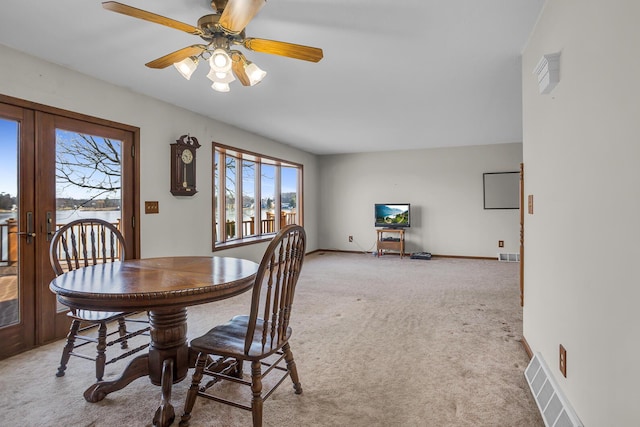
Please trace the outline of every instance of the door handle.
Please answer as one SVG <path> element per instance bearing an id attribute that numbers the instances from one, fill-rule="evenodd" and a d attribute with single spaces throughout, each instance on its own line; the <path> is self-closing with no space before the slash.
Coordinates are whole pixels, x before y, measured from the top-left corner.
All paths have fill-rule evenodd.
<path id="1" fill-rule="evenodd" d="M 46 212 L 46 231 L 47 235 L 46 237 L 47 241 L 51 241 L 53 234 L 55 233 L 54 228 L 53 221 L 52 216 L 53 218 L 52 212 L 48 211 L 50 212 Z"/>
<path id="2" fill-rule="evenodd" d="M 27 228 L 26 232 L 19 232 L 16 234 L 26 236 L 26 243 L 28 244 L 32 243 L 32 239 L 36 236 L 36 234 L 33 229 L 33 213 L 31 212 L 27 212 L 26 216 Z"/>

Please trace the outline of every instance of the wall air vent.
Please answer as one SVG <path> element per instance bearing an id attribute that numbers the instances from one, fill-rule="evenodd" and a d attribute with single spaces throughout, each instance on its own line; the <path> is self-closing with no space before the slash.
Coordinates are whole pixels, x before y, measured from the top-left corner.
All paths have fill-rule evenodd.
<path id="1" fill-rule="evenodd" d="M 534 69 L 533 73 L 537 76 L 539 87 L 539 94 L 548 94 L 553 90 L 558 83 L 560 78 L 559 73 L 560 52 L 557 53 L 547 54 L 542 57 Z"/>
<path id="2" fill-rule="evenodd" d="M 499 261 L 512 262 L 516 262 L 520 261 L 520 254 L 518 253 L 498 253 L 498 259 Z"/>
<path id="3" fill-rule="evenodd" d="M 562 393 L 550 372 L 548 367 L 545 362 L 540 353 L 536 353 L 530 362 L 524 373 L 538 407 L 542 415 L 546 427 L 583 427 L 583 425 Z"/>

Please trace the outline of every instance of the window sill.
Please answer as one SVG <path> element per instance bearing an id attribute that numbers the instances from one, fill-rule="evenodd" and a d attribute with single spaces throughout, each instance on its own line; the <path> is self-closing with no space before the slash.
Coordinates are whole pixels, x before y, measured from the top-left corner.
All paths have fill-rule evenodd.
<path id="1" fill-rule="evenodd" d="M 271 241 L 275 235 L 275 233 L 272 234 L 262 235 L 261 236 L 249 237 L 241 239 L 232 240 L 222 243 L 214 243 L 213 252 L 223 250 L 244 246 Z"/>

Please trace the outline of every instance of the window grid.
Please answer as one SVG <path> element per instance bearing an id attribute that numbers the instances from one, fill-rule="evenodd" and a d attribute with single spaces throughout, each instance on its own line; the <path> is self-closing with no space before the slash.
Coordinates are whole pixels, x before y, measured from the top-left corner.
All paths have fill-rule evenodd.
<path id="1" fill-rule="evenodd" d="M 302 181 L 303 169 L 302 165 L 214 143 L 213 198 L 213 250 L 258 242 L 269 239 L 285 225 L 293 223 L 303 225 L 302 199 Z M 283 183 L 282 168 L 295 169 L 295 174 L 288 173 L 288 182 Z M 283 192 L 287 194 L 287 200 L 296 200 L 293 204 L 289 202 L 282 206 Z"/>

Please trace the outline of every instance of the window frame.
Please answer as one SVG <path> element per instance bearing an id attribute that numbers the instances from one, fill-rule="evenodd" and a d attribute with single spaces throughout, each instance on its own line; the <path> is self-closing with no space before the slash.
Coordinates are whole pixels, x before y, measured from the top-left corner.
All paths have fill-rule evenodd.
<path id="1" fill-rule="evenodd" d="M 296 208 L 297 224 L 304 226 L 304 203 L 303 186 L 304 166 L 299 163 L 218 143 L 214 141 L 212 149 L 212 251 L 227 249 L 263 242 L 271 240 L 280 229 L 280 221 L 274 220 L 274 231 L 262 233 L 261 220 L 262 208 L 260 202 L 262 198 L 262 165 L 274 166 L 276 171 L 274 189 L 274 212 L 281 212 L 282 208 L 281 201 L 282 188 L 281 175 L 281 167 L 297 168 L 296 197 Z M 254 228 L 257 233 L 245 237 L 243 227 L 236 227 L 235 237 L 227 239 L 224 229 L 227 220 L 226 203 L 226 160 L 227 156 L 235 157 L 236 161 L 235 204 L 235 224 L 242 224 L 243 202 L 243 174 L 236 171 L 241 170 L 243 161 L 255 163 L 254 189 L 254 203 L 256 210 Z M 220 221 L 221 240 L 217 242 L 216 210 Z M 216 154 L 218 154 L 218 165 L 224 165 L 224 168 L 218 167 L 218 174 L 216 183 Z M 216 201 L 216 186 L 220 192 Z"/>

